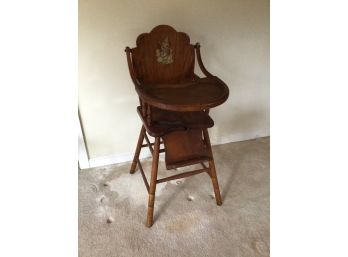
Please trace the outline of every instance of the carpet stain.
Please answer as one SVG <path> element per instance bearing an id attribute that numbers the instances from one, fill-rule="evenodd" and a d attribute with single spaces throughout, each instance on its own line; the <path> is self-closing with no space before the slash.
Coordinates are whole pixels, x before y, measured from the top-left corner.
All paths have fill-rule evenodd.
<path id="1" fill-rule="evenodd" d="M 98 186 L 94 184 L 90 184 L 90 188 L 92 192 L 97 193 L 98 191 Z"/>
<path id="2" fill-rule="evenodd" d="M 189 232 L 191 233 L 202 228 L 206 226 L 207 224 L 206 220 L 201 217 L 203 217 L 202 213 L 198 212 L 192 212 L 194 213 L 183 214 L 175 216 L 173 219 L 167 221 L 165 227 L 166 230 L 171 233 L 176 233 Z"/>
<path id="3" fill-rule="evenodd" d="M 268 250 L 269 250 L 267 246 L 264 242 L 257 240 L 253 240 L 251 244 L 251 248 L 255 251 L 261 254 L 262 253 L 268 252 Z"/>
<path id="4" fill-rule="evenodd" d="M 103 218 L 108 217 L 111 211 L 109 206 L 105 206 L 101 205 L 103 206 L 98 206 L 95 212 L 95 216 L 101 218 Z"/>
<path id="5" fill-rule="evenodd" d="M 110 191 L 117 192 L 118 196 L 117 200 L 120 201 L 128 199 L 131 205 L 134 206 L 147 205 L 148 199 L 148 194 L 142 178 L 140 172 L 138 172 L 132 175 L 126 173 L 115 179 L 108 182 Z M 167 183 L 160 183 L 162 184 L 157 184 L 156 189 L 156 198 L 160 195 L 164 189 Z M 156 201 L 160 201 L 157 198 Z"/>

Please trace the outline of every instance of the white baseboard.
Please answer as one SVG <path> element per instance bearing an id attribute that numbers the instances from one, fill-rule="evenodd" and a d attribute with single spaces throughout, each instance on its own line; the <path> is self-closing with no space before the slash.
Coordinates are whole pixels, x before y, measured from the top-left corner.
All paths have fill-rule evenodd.
<path id="1" fill-rule="evenodd" d="M 258 138 L 267 137 L 270 135 L 269 131 L 265 131 L 267 130 L 256 133 L 244 133 L 234 134 L 222 137 L 220 137 L 217 139 L 210 137 L 212 145 L 217 145 L 235 142 L 237 142 L 255 139 Z"/>
<path id="2" fill-rule="evenodd" d="M 134 154 L 135 153 L 122 153 L 124 154 L 112 155 L 106 156 L 93 158 L 89 159 L 89 167 L 91 168 L 98 167 L 106 165 L 115 164 L 132 161 Z M 245 134 L 246 133 L 240 134 L 234 134 L 229 136 L 221 137 L 217 140 L 212 138 L 211 141 L 212 141 L 212 145 L 217 145 L 229 143 L 234 142 L 244 141 L 254 139 L 261 137 L 265 137 L 270 135 L 268 131 L 264 131 L 264 132 L 256 134 L 255 133 Z M 151 156 L 151 154 L 148 148 L 143 148 L 140 155 L 140 159 L 142 159 L 147 158 Z"/>
<path id="3" fill-rule="evenodd" d="M 106 165 L 115 164 L 132 161 L 133 159 L 134 153 L 122 153 L 124 154 L 112 155 L 100 157 L 92 158 L 89 160 L 89 164 L 90 168 L 92 168 Z M 142 159 L 150 157 L 151 155 L 150 151 L 146 148 L 143 148 L 141 152 L 139 157 Z"/>

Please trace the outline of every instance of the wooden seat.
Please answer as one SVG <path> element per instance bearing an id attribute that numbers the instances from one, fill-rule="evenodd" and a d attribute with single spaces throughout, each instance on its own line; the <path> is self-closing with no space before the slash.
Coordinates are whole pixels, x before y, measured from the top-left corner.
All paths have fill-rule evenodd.
<path id="1" fill-rule="evenodd" d="M 228 87 L 222 80 L 208 72 L 201 59 L 199 43 L 192 45 L 187 34 L 175 31 L 172 27 L 165 25 L 159 25 L 150 32 L 139 35 L 134 48 L 126 47 L 127 61 L 130 74 L 139 98 L 140 106 L 137 107 L 137 111 L 143 123 L 130 171 L 132 175 L 138 166 L 149 195 L 146 226 L 150 227 L 153 223 L 153 219 L 156 185 L 171 180 L 186 177 L 206 172 L 211 178 L 217 204 L 221 206 L 222 203 L 208 131 L 215 124 L 209 115 L 209 109 L 219 105 L 227 100 L 229 93 Z M 201 164 L 201 169 L 181 173 L 157 180 L 159 153 L 165 153 L 166 169 L 173 169 L 194 164 Z M 153 157 L 150 182 L 149 184 L 139 159 L 140 152 L 143 147 L 148 147 Z M 201 78 L 194 73 L 195 57 L 201 70 L 206 77 Z M 154 142 L 150 141 L 149 136 L 154 137 Z M 160 149 L 162 144 L 164 148 Z M 146 143 L 142 144 L 145 139 Z"/>
<path id="2" fill-rule="evenodd" d="M 213 127 L 214 123 L 210 116 L 205 112 L 201 111 L 195 112 L 177 112 L 164 110 L 156 108 L 152 108 L 152 116 L 150 125 L 147 123 L 143 116 L 141 112 L 141 108 L 140 105 L 137 109 L 139 115 L 142 120 L 148 134 L 154 137 L 158 136 L 162 136 L 170 132 L 180 130 L 194 129 L 201 128 L 201 129 Z"/>

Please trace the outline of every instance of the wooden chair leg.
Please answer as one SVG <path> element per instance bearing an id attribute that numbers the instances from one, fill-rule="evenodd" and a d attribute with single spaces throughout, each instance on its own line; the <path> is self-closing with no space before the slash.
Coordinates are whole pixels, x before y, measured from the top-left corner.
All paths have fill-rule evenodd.
<path id="1" fill-rule="evenodd" d="M 156 137 L 155 139 L 153 155 L 151 178 L 149 191 L 148 206 L 147 217 L 147 221 L 146 225 L 147 227 L 151 227 L 153 223 L 153 217 L 154 207 L 155 197 L 156 185 L 157 177 L 158 165 L 159 155 L 160 141 L 160 137 Z"/>
<path id="2" fill-rule="evenodd" d="M 139 157 L 141 149 L 142 144 L 144 139 L 145 133 L 145 129 L 143 124 L 142 126 L 138 140 L 138 141 L 135 153 L 132 164 L 130 169 L 130 173 L 133 174 L 135 171 Z"/>
<path id="3" fill-rule="evenodd" d="M 222 201 L 217 177 L 216 172 L 214 161 L 215 160 L 213 160 L 209 162 L 209 166 L 210 170 L 211 178 L 214 190 L 215 197 L 217 205 L 222 205 Z"/>
<path id="4" fill-rule="evenodd" d="M 222 205 L 222 201 L 219 186 L 216 171 L 213 155 L 211 147 L 211 145 L 208 132 L 207 129 L 204 129 L 203 132 L 204 138 L 211 154 L 212 158 L 211 162 L 210 160 L 209 163 L 210 175 L 212 182 L 214 190 L 215 197 L 217 205 Z"/>

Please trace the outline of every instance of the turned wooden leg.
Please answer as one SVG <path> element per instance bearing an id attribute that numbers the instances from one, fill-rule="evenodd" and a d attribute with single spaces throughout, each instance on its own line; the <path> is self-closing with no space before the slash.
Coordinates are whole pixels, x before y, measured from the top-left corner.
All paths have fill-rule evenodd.
<path id="1" fill-rule="evenodd" d="M 157 177 L 158 165 L 159 155 L 160 141 L 160 137 L 156 137 L 155 139 L 153 155 L 151 178 L 149 192 L 148 204 L 147 221 L 146 225 L 147 227 L 151 227 L 153 223 L 153 217 L 154 207 L 155 197 L 156 185 Z"/>
<path id="2" fill-rule="evenodd" d="M 215 197 L 217 205 L 222 205 L 222 201 L 217 177 L 216 172 L 214 161 L 214 160 L 210 161 L 209 160 L 209 165 L 211 177 L 212 182 L 214 190 Z"/>
<path id="3" fill-rule="evenodd" d="M 210 175 L 212 182 L 214 190 L 215 197 L 217 205 L 222 205 L 222 201 L 220 191 L 217 177 L 213 155 L 211 147 L 211 145 L 208 132 L 207 129 L 204 129 L 203 132 L 204 138 L 209 149 L 212 159 L 209 163 Z"/>
<path id="4" fill-rule="evenodd" d="M 138 140 L 138 141 L 135 153 L 131 167 L 130 172 L 132 174 L 134 173 L 136 168 L 140 153 L 142 144 L 144 139 L 145 133 L 145 129 L 143 124 L 142 126 Z"/>

